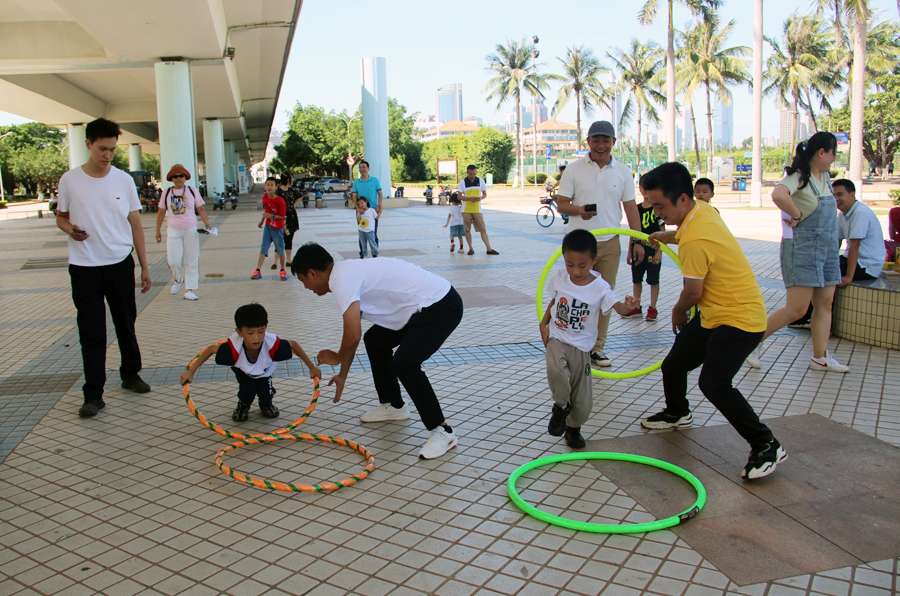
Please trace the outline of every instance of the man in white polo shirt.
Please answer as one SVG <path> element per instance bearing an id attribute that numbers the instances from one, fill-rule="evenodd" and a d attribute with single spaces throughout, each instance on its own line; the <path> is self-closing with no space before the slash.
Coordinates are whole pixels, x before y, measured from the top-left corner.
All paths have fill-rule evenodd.
<path id="1" fill-rule="evenodd" d="M 298 249 L 292 263 L 292 271 L 308 289 L 320 296 L 333 292 L 343 319 L 343 335 L 339 351 L 323 350 L 317 355 L 318 363 L 341 367 L 327 385 L 336 384 L 334 403 L 339 401 L 360 340 L 364 340 L 373 380 L 380 405 L 359 418 L 365 423 L 408 420 L 411 413 L 401 397 L 400 383 L 405 388 L 430 435 L 419 455 L 421 459 L 435 459 L 457 445 L 457 436 L 446 422 L 435 392 L 421 366 L 437 351 L 458 325 L 463 315 L 463 300 L 447 280 L 408 262 L 391 258 L 335 261 L 321 245 L 309 242 Z M 361 318 L 374 323 L 362 337 Z"/>
<path id="2" fill-rule="evenodd" d="M 862 281 L 878 278 L 882 270 L 886 258 L 883 233 L 880 222 L 870 207 L 855 198 L 855 185 L 850 180 L 840 179 L 832 182 L 834 193 L 839 211 L 838 222 L 839 242 L 848 241 L 840 257 L 840 265 L 842 276 L 840 287 L 844 287 L 852 281 Z"/>
<path id="3" fill-rule="evenodd" d="M 560 213 L 570 216 L 567 230 L 582 229 L 619 228 L 623 208 L 630 228 L 636 231 L 641 230 L 639 213 L 636 204 L 633 178 L 629 167 L 613 158 L 612 151 L 617 139 L 612 124 L 606 121 L 596 121 L 590 126 L 587 136 L 588 154 L 569 164 L 559 183 L 557 201 Z M 598 236 L 598 259 L 593 269 L 614 289 L 621 256 L 620 236 L 616 235 Z M 594 348 L 591 352 L 591 363 L 597 367 L 606 367 L 612 364 L 604 352 L 610 318 L 608 314 L 601 315 L 598 324 L 598 336 Z M 644 255 L 643 245 L 635 244 L 635 264 L 640 263 Z"/>
<path id="4" fill-rule="evenodd" d="M 121 130 L 116 123 L 101 118 L 86 125 L 86 143 L 90 158 L 85 164 L 68 171 L 60 178 L 57 226 L 68 235 L 69 265 L 73 301 L 77 310 L 77 324 L 82 353 L 85 382 L 83 386 L 84 402 L 78 413 L 82 417 L 94 417 L 105 405 L 103 399 L 107 342 L 106 309 L 108 305 L 115 327 L 121 358 L 120 372 L 123 388 L 139 393 L 150 392 L 150 386 L 140 378 L 141 355 L 135 334 L 136 310 L 133 248 L 141 266 L 141 293 L 149 291 L 151 282 L 147 262 L 143 229 L 140 217 L 141 206 L 132 177 L 111 165 Z"/>

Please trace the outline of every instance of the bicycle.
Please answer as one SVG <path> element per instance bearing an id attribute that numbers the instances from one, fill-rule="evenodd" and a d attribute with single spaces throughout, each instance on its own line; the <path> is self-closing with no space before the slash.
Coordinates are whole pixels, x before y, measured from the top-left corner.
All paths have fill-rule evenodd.
<path id="1" fill-rule="evenodd" d="M 538 210 L 536 215 L 537 223 L 543 227 L 549 227 L 555 220 L 556 214 L 558 211 L 558 206 L 554 198 L 552 197 L 540 197 L 541 206 Z M 559 214 L 564 224 L 567 224 L 570 216 L 560 213 Z"/>

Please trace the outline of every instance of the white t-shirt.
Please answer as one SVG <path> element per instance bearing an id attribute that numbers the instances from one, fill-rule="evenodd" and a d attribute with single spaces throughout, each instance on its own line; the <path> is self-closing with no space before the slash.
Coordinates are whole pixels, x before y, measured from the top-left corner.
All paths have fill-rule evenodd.
<path id="1" fill-rule="evenodd" d="M 104 266 L 121 262 L 131 253 L 133 246 L 133 233 L 128 217 L 131 212 L 142 210 L 133 177 L 113 166 L 104 178 L 94 178 L 86 174 L 80 166 L 63 174 L 58 185 L 58 211 L 69 213 L 70 222 L 88 233 L 89 237 L 83 241 L 76 241 L 69 236 L 68 243 L 70 264 L 82 266 Z"/>
<path id="2" fill-rule="evenodd" d="M 586 286 L 579 286 L 573 283 L 566 270 L 563 268 L 556 271 L 550 278 L 548 286 L 550 297 L 554 300 L 549 327 L 549 336 L 586 352 L 592 350 L 595 344 L 598 332 L 598 321 L 600 313 L 607 314 L 619 300 L 607 282 L 596 272 L 590 272 L 596 278 Z"/>
<path id="3" fill-rule="evenodd" d="M 858 266 L 864 268 L 866 272 L 874 277 L 878 277 L 884 265 L 886 254 L 883 233 L 880 222 L 870 207 L 857 200 L 846 215 L 839 210 L 838 217 L 839 243 L 848 240 L 841 253 L 847 258 L 849 250 L 849 239 L 861 239 L 857 262 Z"/>
<path id="4" fill-rule="evenodd" d="M 168 229 L 183 230 L 193 229 L 197 227 L 197 217 L 195 213 L 195 209 L 205 204 L 198 191 L 191 186 L 185 186 L 182 190 L 178 191 L 173 187 L 166 190 L 163 196 L 163 204 L 159 207 L 166 210 L 166 221 Z"/>
<path id="5" fill-rule="evenodd" d="M 597 204 L 597 214 L 587 221 L 578 216 L 570 216 L 567 231 L 580 229 L 591 230 L 605 228 L 619 227 L 623 214 L 621 203 L 628 201 L 635 201 L 634 185 L 630 168 L 624 164 L 611 157 L 609 164 L 601 168 L 591 159 L 589 154 L 569 164 L 560 180 L 558 195 L 571 198 L 574 206 Z M 597 236 L 597 241 L 605 241 L 615 237 L 611 235 Z"/>
<path id="6" fill-rule="evenodd" d="M 255 361 L 251 362 L 247 356 L 243 342 L 243 338 L 237 333 L 233 333 L 228 339 L 226 343 L 220 346 L 216 358 L 217 364 L 227 364 L 239 369 L 253 379 L 271 377 L 277 367 L 278 361 L 290 359 L 292 355 L 288 342 L 279 338 L 274 334 L 266 332 L 264 336 L 263 344 Z"/>
<path id="7" fill-rule="evenodd" d="M 358 260 L 354 259 L 335 262 L 330 277 L 330 289 L 335 296 L 341 315 L 355 302 L 359 301 L 362 318 L 387 329 L 399 330 L 406 326 L 412 315 L 444 298 L 452 287 L 448 281 L 413 264 L 399 259 L 380 257 L 376 259 Z"/>
<path id="8" fill-rule="evenodd" d="M 464 221 L 462 215 L 462 207 L 459 205 L 450 205 L 449 208 L 450 216 L 449 225 L 453 226 L 456 225 L 464 225 Z"/>
<path id="9" fill-rule="evenodd" d="M 359 216 L 358 229 L 364 232 L 370 232 L 374 233 L 376 217 L 377 217 L 377 213 L 374 208 L 370 207 Z"/>

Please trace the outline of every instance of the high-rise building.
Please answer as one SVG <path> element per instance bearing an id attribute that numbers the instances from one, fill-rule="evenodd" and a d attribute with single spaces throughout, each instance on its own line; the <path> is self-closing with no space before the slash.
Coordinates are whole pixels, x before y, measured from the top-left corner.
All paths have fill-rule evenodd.
<path id="1" fill-rule="evenodd" d="M 532 122 L 535 122 L 539 125 L 548 120 L 548 110 L 543 101 L 544 100 L 536 100 L 533 104 L 528 106 L 528 110 L 532 118 Z"/>
<path id="2" fill-rule="evenodd" d="M 511 135 L 516 135 L 516 126 L 515 111 L 507 112 L 506 125 L 506 132 Z M 530 108 L 526 111 L 524 106 L 522 106 L 521 118 L 520 122 L 523 131 L 532 126 L 532 118 Z"/>
<path id="3" fill-rule="evenodd" d="M 436 112 L 439 123 L 446 123 L 455 120 L 463 120 L 462 93 L 462 89 L 461 84 L 456 83 L 439 87 L 436 92 Z"/>
<path id="4" fill-rule="evenodd" d="M 692 115 L 692 108 L 689 104 L 688 106 L 683 106 L 681 111 L 677 116 L 676 122 L 677 126 L 682 132 L 681 142 L 678 145 L 680 151 L 693 150 L 694 142 Z"/>
<path id="5" fill-rule="evenodd" d="M 598 120 L 606 120 L 613 124 L 614 129 L 616 129 L 618 138 L 621 138 L 625 135 L 619 133 L 618 129 L 622 114 L 624 99 L 620 93 L 612 97 L 607 99 L 608 105 L 601 105 L 599 109 Z M 614 86 L 617 82 L 616 77 L 610 72 L 606 82 L 608 88 Z"/>
<path id="6" fill-rule="evenodd" d="M 734 120 L 733 111 L 733 103 L 725 104 L 717 99 L 715 109 L 715 113 L 713 126 L 714 128 L 713 133 L 717 148 L 722 148 L 726 149 L 732 147 L 733 141 Z"/>
<path id="7" fill-rule="evenodd" d="M 796 120 L 796 112 L 785 105 L 781 107 L 780 116 L 779 139 L 781 144 L 794 145 Z"/>

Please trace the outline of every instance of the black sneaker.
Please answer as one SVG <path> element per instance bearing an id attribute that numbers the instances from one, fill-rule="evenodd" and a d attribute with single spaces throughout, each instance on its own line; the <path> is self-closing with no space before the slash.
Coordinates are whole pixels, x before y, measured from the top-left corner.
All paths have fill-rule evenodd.
<path id="1" fill-rule="evenodd" d="M 789 328 L 802 329 L 811 329 L 811 321 L 808 319 L 802 319 L 793 322 L 788 325 Z"/>
<path id="2" fill-rule="evenodd" d="M 591 363 L 595 368 L 610 367 L 611 365 L 611 360 L 607 357 L 603 351 L 591 351 L 590 356 Z"/>
<path id="3" fill-rule="evenodd" d="M 581 449 L 586 446 L 586 442 L 580 431 L 580 427 L 578 428 L 566 427 L 565 432 L 565 441 L 568 446 L 573 449 Z"/>
<path id="4" fill-rule="evenodd" d="M 681 414 L 676 414 L 670 413 L 667 409 L 641 421 L 641 427 L 648 429 L 669 429 L 682 427 L 691 425 L 693 421 L 691 413 Z"/>
<path id="5" fill-rule="evenodd" d="M 239 401 L 232 415 L 232 420 L 236 422 L 244 422 L 248 420 L 250 408 L 251 406 L 240 401 Z"/>
<path id="6" fill-rule="evenodd" d="M 564 408 L 554 404 L 552 408 L 551 417 L 548 426 L 548 433 L 553 436 L 562 436 L 566 428 L 566 418 L 571 409 L 570 405 Z"/>
<path id="7" fill-rule="evenodd" d="M 273 403 L 268 405 L 260 405 L 260 411 L 264 418 L 275 418 L 279 417 L 280 413 L 277 407 Z"/>
<path id="8" fill-rule="evenodd" d="M 95 400 L 85 401 L 79 411 L 79 417 L 86 418 L 95 416 L 99 411 L 105 407 L 104 401 L 102 400 Z"/>
<path id="9" fill-rule="evenodd" d="M 136 393 L 147 393 L 151 391 L 151 387 L 141 379 L 139 375 L 134 375 L 122 379 L 121 383 L 121 387 L 132 391 Z"/>
<path id="10" fill-rule="evenodd" d="M 777 440 L 773 438 L 771 442 L 752 449 L 748 462 L 740 474 L 742 478 L 750 480 L 761 478 L 766 476 L 774 472 L 777 466 L 788 458 L 788 454 L 783 448 Z"/>

